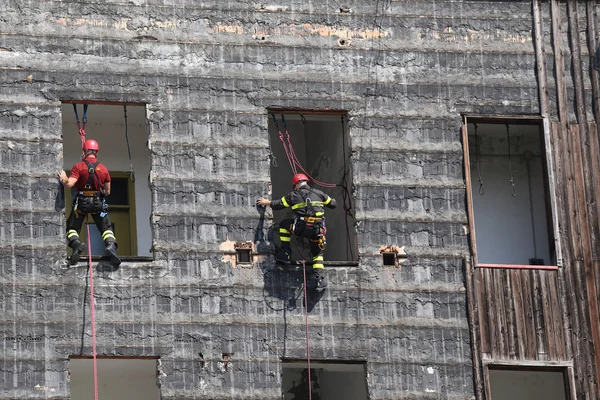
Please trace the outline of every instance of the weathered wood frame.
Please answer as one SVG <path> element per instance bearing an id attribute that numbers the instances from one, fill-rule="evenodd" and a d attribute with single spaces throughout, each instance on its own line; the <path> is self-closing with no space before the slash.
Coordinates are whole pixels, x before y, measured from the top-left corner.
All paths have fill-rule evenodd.
<path id="1" fill-rule="evenodd" d="M 500 268 L 557 270 L 563 264 L 560 238 L 558 212 L 556 194 L 556 185 L 554 177 L 554 163 L 552 155 L 552 148 L 550 124 L 547 118 L 539 116 L 471 115 L 463 115 L 462 134 L 463 153 L 469 229 L 469 234 L 472 256 L 472 264 L 477 268 Z M 468 124 L 471 119 L 479 123 L 504 124 L 508 123 L 526 125 L 536 125 L 540 127 L 540 132 L 543 137 L 545 167 L 549 204 L 548 217 L 552 226 L 553 241 L 556 261 L 556 265 L 545 265 L 541 266 L 533 265 L 495 264 L 478 264 L 477 259 L 477 251 L 475 227 L 475 219 L 473 207 L 473 196 L 471 184 L 470 161 L 468 135 Z"/>
<path id="2" fill-rule="evenodd" d="M 501 360 L 484 360 L 483 361 L 484 389 L 486 399 L 492 399 L 491 394 L 490 378 L 489 371 L 491 366 L 494 369 L 503 369 L 515 371 L 562 371 L 564 375 L 564 381 L 567 399 L 572 400 L 576 400 L 575 379 L 573 363 L 569 361 L 525 361 L 521 360 L 517 361 Z"/>

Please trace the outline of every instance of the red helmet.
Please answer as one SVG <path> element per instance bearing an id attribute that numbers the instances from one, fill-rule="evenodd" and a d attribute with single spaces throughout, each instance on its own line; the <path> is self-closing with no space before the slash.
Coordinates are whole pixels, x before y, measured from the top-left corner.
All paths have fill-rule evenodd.
<path id="1" fill-rule="evenodd" d="M 309 181 L 309 178 L 304 174 L 295 174 L 292 180 L 292 187 L 294 187 L 298 182 L 303 181 Z"/>
<path id="2" fill-rule="evenodd" d="M 86 152 L 91 150 L 95 151 L 99 151 L 99 145 L 97 141 L 93 140 L 86 140 L 84 144 L 83 149 Z"/>

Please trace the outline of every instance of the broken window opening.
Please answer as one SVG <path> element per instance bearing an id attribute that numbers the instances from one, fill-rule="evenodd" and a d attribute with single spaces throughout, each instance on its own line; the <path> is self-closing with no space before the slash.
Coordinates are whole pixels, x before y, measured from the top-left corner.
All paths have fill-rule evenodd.
<path id="1" fill-rule="evenodd" d="M 468 188 L 469 216 L 472 230 L 471 235 L 472 246 L 477 266 L 482 267 L 557 268 L 558 241 L 555 234 L 557 223 L 553 217 L 551 196 L 544 131 L 541 119 L 510 119 L 469 117 L 463 129 L 467 182 L 471 183 Z"/>
<path id="2" fill-rule="evenodd" d="M 272 199 L 280 199 L 292 190 L 291 181 L 294 176 L 272 116 L 274 114 L 286 141 L 281 115 L 283 114 L 293 149 L 299 161 L 309 175 L 319 181 L 339 185 L 334 188 L 321 187 L 313 182 L 309 182 L 310 187 L 321 190 L 337 201 L 337 209 L 325 209 L 326 225 L 326 246 L 324 257 L 324 262 L 354 262 L 358 260 L 358 251 L 354 219 L 355 212 L 353 195 L 352 166 L 350 162 L 350 149 L 347 112 L 328 111 L 268 110 L 268 124 L 271 156 L 272 160 L 270 170 L 272 189 Z M 299 261 L 303 259 L 310 260 L 310 252 L 307 243 L 298 237 L 291 237 L 292 261 Z M 290 208 L 273 212 L 275 228 L 285 218 L 294 218 L 294 214 Z M 297 173 L 304 173 L 299 168 Z"/>
<path id="3" fill-rule="evenodd" d="M 98 161 L 106 166 L 111 176 L 111 194 L 105 198 L 109 208 L 108 213 L 118 245 L 118 255 L 125 260 L 129 257 L 152 257 L 152 231 L 150 223 L 151 209 L 151 191 L 147 177 L 150 172 L 150 154 L 147 146 L 148 130 L 145 107 L 138 105 L 90 104 L 87 112 L 86 139 L 96 140 L 99 144 Z M 61 107 L 62 117 L 64 170 L 69 174 L 74 164 L 81 161 L 82 149 L 72 103 L 63 103 Z M 104 256 L 104 244 L 100 232 L 90 216 L 89 221 L 92 256 Z M 77 193 L 76 188 L 65 188 L 66 206 L 66 218 L 70 214 L 73 201 Z M 80 240 L 87 244 L 87 230 L 84 222 L 79 234 Z M 78 107 L 81 119 L 82 103 Z"/>
<path id="4" fill-rule="evenodd" d="M 526 400 L 536 398 L 548 400 L 564 400 L 571 399 L 570 393 L 571 387 L 568 368 L 564 367 L 553 367 L 553 368 L 525 366 L 511 366 L 489 365 L 487 367 L 486 397 L 496 400 Z"/>
<path id="5" fill-rule="evenodd" d="M 234 242 L 234 247 L 236 254 L 236 264 L 252 264 L 253 260 L 253 242 Z"/>
<path id="6" fill-rule="evenodd" d="M 161 396 L 158 378 L 158 357 L 97 357 L 97 370 L 99 393 L 99 397 L 114 400 L 159 400 Z M 71 400 L 86 400 L 94 397 L 93 357 L 75 357 L 71 356 L 69 364 L 69 371 Z"/>
<path id="7" fill-rule="evenodd" d="M 341 363 L 311 362 L 310 376 L 312 400 L 340 399 L 351 400 L 366 400 L 368 396 L 366 378 L 366 363 Z M 307 363 L 303 361 L 284 361 L 282 371 L 282 382 L 283 400 L 302 399 L 308 399 L 309 395 Z"/>

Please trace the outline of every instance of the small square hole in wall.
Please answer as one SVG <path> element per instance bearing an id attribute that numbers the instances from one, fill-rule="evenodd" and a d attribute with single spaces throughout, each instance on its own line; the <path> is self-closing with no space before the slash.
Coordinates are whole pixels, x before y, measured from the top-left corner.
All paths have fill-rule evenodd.
<path id="1" fill-rule="evenodd" d="M 386 252 L 387 253 L 382 253 L 382 257 L 383 265 L 386 266 L 395 266 L 396 264 L 396 253 L 392 253 Z"/>
<path id="2" fill-rule="evenodd" d="M 237 264 L 238 263 L 252 263 L 252 257 L 251 250 L 249 249 L 236 249 Z"/>

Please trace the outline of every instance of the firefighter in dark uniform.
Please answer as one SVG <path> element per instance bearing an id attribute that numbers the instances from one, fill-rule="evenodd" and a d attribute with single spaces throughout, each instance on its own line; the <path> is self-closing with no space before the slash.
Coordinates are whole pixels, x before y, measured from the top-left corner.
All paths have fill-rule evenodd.
<path id="1" fill-rule="evenodd" d="M 308 184 L 308 177 L 303 174 L 297 174 L 293 177 L 292 184 L 294 190 L 278 200 L 271 200 L 264 198 L 259 198 L 257 203 L 262 206 L 269 206 L 275 210 L 291 207 L 295 215 L 295 219 L 283 219 L 279 225 L 279 233 L 281 244 L 281 249 L 275 256 L 277 261 L 289 264 L 291 260 L 291 235 L 308 238 L 310 242 L 310 249 L 312 256 L 313 273 L 311 277 L 310 286 L 315 289 L 324 290 L 328 283 L 322 273 L 324 269 L 322 253 L 326 245 L 326 228 L 324 207 L 332 209 L 337 206 L 336 200 L 319 190 L 311 188 Z"/>
<path id="2" fill-rule="evenodd" d="M 116 251 L 117 245 L 111 222 L 107 212 L 108 208 L 104 198 L 111 193 L 111 180 L 109 172 L 105 166 L 97 161 L 99 146 L 95 140 L 86 140 L 83 147 L 85 157 L 83 161 L 74 165 L 69 178 L 64 171 L 60 171 L 59 177 L 63 185 L 70 188 L 75 187 L 78 191 L 70 214 L 67 220 L 67 238 L 69 247 L 73 250 L 70 260 L 71 266 L 78 263 L 81 253 L 86 250 L 86 245 L 80 240 L 79 233 L 87 214 L 91 214 L 105 244 L 105 254 L 109 259 L 112 265 L 118 266 L 121 262 Z"/>

